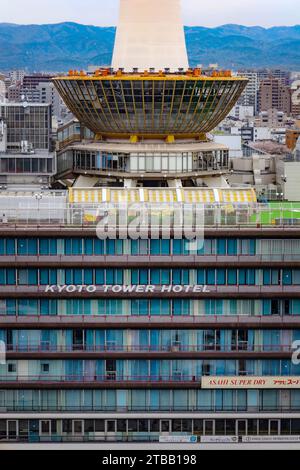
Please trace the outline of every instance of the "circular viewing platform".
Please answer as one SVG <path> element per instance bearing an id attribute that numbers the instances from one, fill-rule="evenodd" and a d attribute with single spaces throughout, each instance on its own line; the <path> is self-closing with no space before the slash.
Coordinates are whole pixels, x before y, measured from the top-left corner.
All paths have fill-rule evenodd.
<path id="1" fill-rule="evenodd" d="M 121 70 L 115 71 L 111 69 L 100 69 L 91 75 L 84 72 L 70 71 L 68 76 L 57 77 L 52 80 L 66 104 L 79 121 L 96 134 L 100 138 L 128 138 L 133 137 L 167 139 L 170 135 L 177 139 L 194 138 L 199 138 L 214 129 L 227 115 L 243 91 L 248 81 L 246 78 L 232 76 L 231 71 L 204 73 L 199 69 L 190 69 L 185 72 L 181 70 L 176 73 L 170 73 L 166 70 L 157 72 L 151 71 L 126 73 Z"/>

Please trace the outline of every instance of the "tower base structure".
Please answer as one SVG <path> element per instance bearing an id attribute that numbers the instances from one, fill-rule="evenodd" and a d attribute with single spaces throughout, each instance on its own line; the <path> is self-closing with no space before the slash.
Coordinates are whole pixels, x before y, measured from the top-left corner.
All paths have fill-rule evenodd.
<path id="1" fill-rule="evenodd" d="M 106 185 L 111 185 L 119 187 L 175 187 L 179 185 L 184 186 L 220 186 L 224 185 L 229 163 L 229 149 L 224 145 L 212 142 L 204 142 L 193 140 L 174 141 L 170 144 L 162 140 L 154 140 L 140 141 L 132 139 L 128 140 L 87 141 L 75 142 L 66 146 L 61 141 L 61 149 L 58 156 L 58 172 L 56 178 L 60 180 L 72 180 L 76 186 L 83 184 L 90 187 Z"/>

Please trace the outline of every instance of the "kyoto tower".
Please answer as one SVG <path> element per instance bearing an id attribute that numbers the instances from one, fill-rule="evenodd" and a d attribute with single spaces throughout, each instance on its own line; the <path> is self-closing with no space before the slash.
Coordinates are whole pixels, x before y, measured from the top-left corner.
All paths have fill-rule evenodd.
<path id="1" fill-rule="evenodd" d="M 189 68 L 181 11 L 180 0 L 120 0 L 120 12 L 111 67 L 100 68 L 91 74 L 81 71 L 71 70 L 67 76 L 54 78 L 54 82 L 65 103 L 83 126 L 92 131 L 94 138 L 89 144 L 85 142 L 87 152 L 95 151 L 100 157 L 104 154 L 114 161 L 114 165 L 107 165 L 107 161 L 97 157 L 91 173 L 86 165 L 83 169 L 86 183 L 88 174 L 92 174 L 91 185 L 115 180 L 122 185 L 132 187 L 155 184 L 181 185 L 196 186 L 211 183 L 214 175 L 213 186 L 221 184 L 220 176 L 228 171 L 228 148 L 210 141 L 207 136 L 228 114 L 247 84 L 247 79 L 232 76 L 230 71 L 205 70 Z M 74 178 L 80 177 L 80 166 L 73 167 L 69 170 Z M 110 169 L 108 179 L 105 169 Z"/>

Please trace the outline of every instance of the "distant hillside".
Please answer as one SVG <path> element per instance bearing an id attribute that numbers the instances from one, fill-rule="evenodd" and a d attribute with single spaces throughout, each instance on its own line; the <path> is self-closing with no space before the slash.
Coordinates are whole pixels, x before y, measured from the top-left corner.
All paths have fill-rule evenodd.
<path id="1" fill-rule="evenodd" d="M 101 27 L 89 26 L 73 23 L 64 23 L 48 25 L 20 25 L 0 23 L 0 70 L 7 70 L 15 68 L 25 68 L 29 71 L 64 71 L 74 68 L 85 68 L 89 65 L 104 65 L 110 64 L 115 34 L 115 27 Z M 245 67 L 279 67 L 296 70 L 300 68 L 300 25 L 292 27 L 275 27 L 267 29 L 260 27 L 248 27 L 237 25 L 224 25 L 216 28 L 192 27 L 186 27 L 186 38 L 191 65 L 217 63 L 222 67 L 238 68 Z"/>

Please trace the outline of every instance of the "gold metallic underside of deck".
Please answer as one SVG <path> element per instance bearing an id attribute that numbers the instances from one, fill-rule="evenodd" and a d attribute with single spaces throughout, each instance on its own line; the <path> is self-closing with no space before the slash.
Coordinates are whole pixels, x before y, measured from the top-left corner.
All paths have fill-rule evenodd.
<path id="1" fill-rule="evenodd" d="M 96 134 L 98 139 L 115 138 L 130 138 L 135 135 L 138 139 L 156 138 L 161 139 L 168 139 L 170 135 L 177 139 L 195 138 L 202 141 L 204 136 L 218 125 L 229 113 L 247 84 L 247 79 L 228 76 L 160 75 L 144 75 L 116 74 L 104 76 L 79 76 L 59 77 L 54 79 L 54 83 L 66 104 L 79 121 Z"/>

